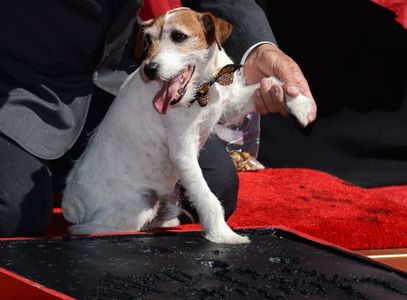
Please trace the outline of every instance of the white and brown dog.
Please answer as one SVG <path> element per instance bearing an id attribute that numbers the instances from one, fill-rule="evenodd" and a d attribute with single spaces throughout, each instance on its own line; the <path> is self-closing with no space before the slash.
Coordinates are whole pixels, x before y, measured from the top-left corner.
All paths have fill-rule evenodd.
<path id="1" fill-rule="evenodd" d="M 199 152 L 215 125 L 220 119 L 231 122 L 254 110 L 251 97 L 258 85 L 246 86 L 241 74 L 234 73 L 236 68 L 221 46 L 231 33 L 232 28 L 230 24 L 207 13 L 200 13 L 187 9 L 176 9 L 143 25 L 142 37 L 145 42 L 146 57 L 141 66 L 124 83 L 104 119 L 91 138 L 85 151 L 68 176 L 62 203 L 64 217 L 71 223 L 70 232 L 74 234 L 84 234 L 100 232 L 131 231 L 146 230 L 155 227 L 179 225 L 177 217 L 181 211 L 177 205 L 178 200 L 177 183 L 181 182 L 189 199 L 197 210 L 205 238 L 215 243 L 248 243 L 249 239 L 232 231 L 225 221 L 222 206 L 205 181 L 197 159 Z M 304 96 L 287 100 L 287 106 L 303 126 L 307 125 L 309 114 L 315 113 L 314 103 Z"/>

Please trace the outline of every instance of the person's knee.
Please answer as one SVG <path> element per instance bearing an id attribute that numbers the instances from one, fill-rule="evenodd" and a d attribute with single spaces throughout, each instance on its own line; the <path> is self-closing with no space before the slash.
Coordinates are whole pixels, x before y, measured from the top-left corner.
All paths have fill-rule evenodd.
<path id="1" fill-rule="evenodd" d="M 51 182 L 51 175 L 46 162 L 39 159 L 26 151 L 9 138 L 0 133 L 0 155 L 1 159 L 0 170 L 0 236 L 8 237 L 11 236 L 28 236 L 44 234 L 50 224 L 52 214 L 53 194 L 53 190 Z"/>
<path id="2" fill-rule="evenodd" d="M 239 182 L 236 169 L 231 161 L 230 162 L 226 161 L 222 168 L 218 170 L 218 174 L 212 174 L 212 177 L 208 181 L 209 186 L 213 192 L 219 199 L 224 209 L 225 219 L 226 220 L 231 216 L 236 209 L 237 204 L 238 190 L 239 186 Z"/>
<path id="3" fill-rule="evenodd" d="M 20 218 L 19 208 L 11 201 L 8 196 L 4 191 L 0 191 L 0 237 L 10 237 L 15 236 L 16 230 L 18 226 Z"/>
<path id="4" fill-rule="evenodd" d="M 36 236 L 45 234 L 49 228 L 52 216 L 52 208 L 53 198 L 51 185 L 49 179 L 44 177 L 45 169 L 36 171 L 32 176 L 33 183 L 27 190 L 25 186 L 10 186 L 0 191 L 0 237 L 25 236 Z"/>
<path id="5" fill-rule="evenodd" d="M 210 189 L 219 199 L 224 209 L 225 219 L 228 219 L 236 209 L 239 183 L 236 169 L 228 153 L 226 152 L 224 143 L 215 135 L 212 135 L 209 139 L 200 153 L 199 160 L 204 177 Z"/>
<path id="6" fill-rule="evenodd" d="M 216 168 L 210 168 L 203 171 L 204 176 L 210 189 L 217 197 L 221 203 L 224 210 L 225 217 L 226 221 L 232 214 L 236 210 L 239 182 L 236 169 L 233 163 L 229 157 L 225 155 L 222 160 L 217 160 Z"/>
<path id="7" fill-rule="evenodd" d="M 43 199 L 23 199 L 23 207 L 16 205 L 1 206 L 0 211 L 0 237 L 27 236 L 35 236 L 44 235 L 48 230 L 51 224 L 52 210 L 47 202 L 53 201 L 49 199 L 44 195 Z M 36 204 L 28 202 L 34 202 L 39 202 Z M 4 199 L 0 199 L 1 203 Z"/>

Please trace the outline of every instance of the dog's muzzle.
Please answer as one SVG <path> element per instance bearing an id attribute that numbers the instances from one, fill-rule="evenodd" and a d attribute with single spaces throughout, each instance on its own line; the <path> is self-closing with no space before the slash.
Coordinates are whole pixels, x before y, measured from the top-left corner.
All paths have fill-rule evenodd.
<path id="1" fill-rule="evenodd" d="M 195 66 L 189 65 L 173 77 L 167 80 L 162 80 L 162 86 L 153 99 L 153 105 L 157 112 L 161 114 L 166 114 L 169 105 L 174 105 L 181 101 L 187 90 L 187 87 L 193 75 L 195 70 Z"/>

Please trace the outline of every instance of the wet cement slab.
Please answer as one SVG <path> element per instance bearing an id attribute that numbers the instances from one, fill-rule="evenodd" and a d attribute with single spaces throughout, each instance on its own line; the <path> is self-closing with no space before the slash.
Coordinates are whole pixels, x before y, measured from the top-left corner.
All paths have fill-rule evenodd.
<path id="1" fill-rule="evenodd" d="M 46 240 L 2 241 L 0 245 L 0 266 L 58 291 L 79 299 L 341 299 L 407 299 L 407 274 L 356 255 L 336 248 L 320 244 L 281 229 L 252 229 L 239 231 L 250 236 L 251 244 L 245 245 L 221 245 L 208 242 L 201 237 L 199 232 L 165 233 L 150 235 L 134 235 L 61 238 Z"/>

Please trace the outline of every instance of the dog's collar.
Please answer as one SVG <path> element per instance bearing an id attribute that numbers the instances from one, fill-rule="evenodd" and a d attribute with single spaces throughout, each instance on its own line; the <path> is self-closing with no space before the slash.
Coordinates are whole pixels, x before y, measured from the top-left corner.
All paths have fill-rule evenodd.
<path id="1" fill-rule="evenodd" d="M 234 72 L 240 69 L 243 66 L 240 64 L 228 64 L 221 68 L 211 79 L 200 84 L 195 94 L 194 99 L 190 102 L 190 106 L 197 101 L 201 107 L 207 106 L 209 99 L 209 91 L 210 87 L 216 82 L 223 86 L 229 85 L 233 83 Z"/>

